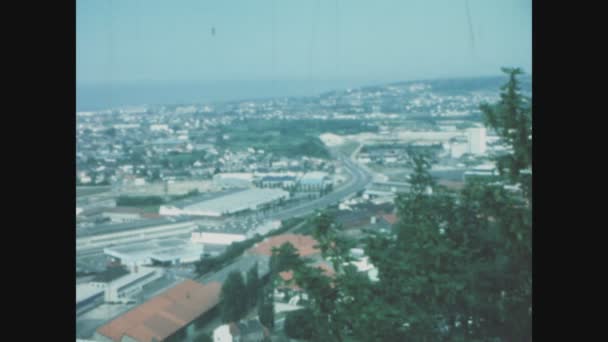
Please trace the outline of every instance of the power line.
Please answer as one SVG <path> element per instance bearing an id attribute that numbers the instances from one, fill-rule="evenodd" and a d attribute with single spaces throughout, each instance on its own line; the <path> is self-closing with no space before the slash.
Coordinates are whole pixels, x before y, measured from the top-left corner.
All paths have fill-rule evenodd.
<path id="1" fill-rule="evenodd" d="M 465 6 L 469 30 L 471 47 L 473 55 L 475 56 L 475 41 L 474 34 L 471 17 L 470 12 L 469 4 L 468 0 L 465 0 Z"/>

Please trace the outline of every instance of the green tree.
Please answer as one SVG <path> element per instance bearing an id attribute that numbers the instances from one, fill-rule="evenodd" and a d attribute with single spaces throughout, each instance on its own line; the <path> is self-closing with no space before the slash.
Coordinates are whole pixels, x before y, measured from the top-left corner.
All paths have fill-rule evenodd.
<path id="1" fill-rule="evenodd" d="M 247 309 L 247 299 L 244 295 L 246 292 L 246 287 L 241 273 L 237 271 L 233 271 L 228 276 L 222 287 L 221 293 L 222 311 L 221 317 L 223 323 L 236 322 L 245 316 Z"/>
<path id="2" fill-rule="evenodd" d="M 292 339 L 309 340 L 312 338 L 312 333 L 314 329 L 314 323 L 311 311 L 308 309 L 301 309 L 295 311 L 289 312 L 285 318 L 284 327 L 285 334 Z"/>
<path id="3" fill-rule="evenodd" d="M 495 104 L 482 104 L 480 108 L 483 114 L 486 125 L 494 129 L 499 136 L 512 148 L 512 153 L 497 157 L 498 168 L 501 173 L 507 175 L 509 180 L 515 183 L 521 183 L 526 193 L 531 192 L 531 179 L 530 174 L 521 172 L 531 168 L 532 160 L 532 114 L 531 99 L 521 94 L 519 76 L 524 73 L 520 68 L 503 68 L 502 71 L 508 75 L 508 81 L 502 88 L 499 102 Z"/>
<path id="4" fill-rule="evenodd" d="M 531 341 L 531 278 L 531 188 L 528 183 L 531 173 L 531 141 L 526 102 L 516 90 L 516 78 L 520 69 L 504 69 L 509 75 L 509 81 L 503 89 L 501 102 L 491 107 L 492 113 L 485 118 L 499 133 L 507 136 L 506 142 L 512 146 L 513 154 L 499 157 L 498 163 L 503 177 L 502 182 L 469 181 L 461 193 L 450 192 L 435 183 L 429 173 L 431 162 L 429 156 L 414 152 L 409 154 L 414 172 L 410 180 L 412 187 L 409 193 L 399 195 L 396 201 L 399 218 L 396 237 L 374 236 L 366 241 L 366 252 L 378 270 L 379 282 L 371 282 L 348 265 L 348 241 L 342 240 L 330 215 L 319 215 L 315 223 L 314 234 L 325 258 L 331 259 L 338 272 L 333 280 L 313 268 L 296 266 L 294 279 L 310 296 L 310 307 L 313 323 L 312 340 L 343 341 L 346 336 L 357 341 Z M 523 184 L 524 195 L 507 190 L 505 184 Z"/>
<path id="5" fill-rule="evenodd" d="M 285 271 L 292 270 L 298 266 L 301 262 L 301 260 L 297 250 L 291 243 L 287 242 L 278 247 L 273 247 L 271 257 L 269 262 L 271 275 L 273 277 L 281 272 Z"/>
<path id="6" fill-rule="evenodd" d="M 207 334 L 202 334 L 195 338 L 195 342 L 213 342 L 213 341 L 212 337 Z"/>
<path id="7" fill-rule="evenodd" d="M 253 307 L 256 305 L 259 294 L 260 288 L 260 283 L 258 271 L 258 266 L 256 262 L 247 273 L 247 280 L 246 284 L 247 288 L 247 292 L 248 306 Z"/>
<path id="8" fill-rule="evenodd" d="M 269 329 L 272 329 L 274 326 L 274 314 L 273 293 L 274 289 L 271 283 L 268 285 L 263 287 L 260 293 L 257 303 L 257 308 L 258 314 L 260 321 L 263 325 Z"/>

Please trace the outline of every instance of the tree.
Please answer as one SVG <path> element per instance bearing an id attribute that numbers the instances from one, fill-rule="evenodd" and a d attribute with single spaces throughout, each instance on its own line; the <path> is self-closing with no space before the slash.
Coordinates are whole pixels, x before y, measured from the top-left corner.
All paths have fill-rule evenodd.
<path id="1" fill-rule="evenodd" d="M 340 239 L 331 215 L 320 214 L 315 221 L 314 233 L 324 257 L 331 259 L 337 271 L 335 278 L 331 279 L 311 267 L 295 267 L 294 279 L 310 296 L 310 310 L 314 328 L 311 335 L 313 340 L 342 341 L 348 335 L 358 341 L 531 341 L 531 287 L 532 281 L 531 258 L 531 190 L 530 183 L 531 141 L 527 103 L 516 90 L 519 69 L 504 69 L 510 75 L 498 105 L 482 108 L 486 114 L 486 121 L 500 133 L 511 146 L 514 154 L 498 157 L 503 181 L 491 183 L 481 181 L 469 182 L 460 193 L 451 192 L 437 185 L 429 173 L 431 158 L 418 152 L 409 153 L 414 172 L 410 180 L 412 187 L 410 193 L 400 194 L 396 201 L 399 219 L 396 237 L 374 236 L 366 241 L 366 252 L 378 270 L 379 282 L 372 282 L 348 265 L 348 241 Z M 504 184 L 523 184 L 524 195 L 508 191 Z"/>
<path id="2" fill-rule="evenodd" d="M 222 309 L 222 322 L 226 323 L 238 321 L 245 316 L 247 309 L 247 297 L 243 295 L 246 293 L 246 287 L 241 273 L 237 271 L 233 271 L 228 276 L 222 287 L 221 293 Z"/>
<path id="3" fill-rule="evenodd" d="M 273 294 L 273 290 L 272 283 L 262 288 L 257 303 L 258 314 L 260 321 L 263 325 L 269 329 L 272 329 L 274 326 L 274 313 Z"/>
<path id="4" fill-rule="evenodd" d="M 292 311 L 288 313 L 285 319 L 284 326 L 285 334 L 289 337 L 294 339 L 309 340 L 312 338 L 312 333 L 314 329 L 314 323 L 312 315 L 310 309 L 299 309 L 301 310 Z"/>
<path id="5" fill-rule="evenodd" d="M 195 338 L 195 342 L 213 342 L 213 341 L 212 337 L 207 334 L 202 334 Z"/>
<path id="6" fill-rule="evenodd" d="M 299 256 L 297 249 L 289 242 L 285 242 L 285 243 L 278 247 L 273 247 L 271 257 L 269 263 L 270 267 L 271 277 L 275 276 L 281 272 L 291 270 L 295 268 L 302 262 Z"/>
<path id="7" fill-rule="evenodd" d="M 521 182 L 526 193 L 531 192 L 531 177 L 525 174 L 522 175 L 522 171 L 531 168 L 532 158 L 532 115 L 531 100 L 521 94 L 519 84 L 518 76 L 524 73 L 520 68 L 504 68 L 501 70 L 508 75 L 509 79 L 507 83 L 502 87 L 502 91 L 500 95 L 501 100 L 497 103 L 493 105 L 487 104 L 482 104 L 480 108 L 482 111 L 486 125 L 494 129 L 497 133 L 512 149 L 513 153 L 504 155 L 497 158 L 498 168 L 501 173 L 508 175 L 509 180 L 516 183 Z"/>
<path id="8" fill-rule="evenodd" d="M 253 307 L 256 305 L 259 294 L 260 286 L 258 271 L 258 266 L 257 261 L 247 273 L 247 280 L 246 284 L 247 290 L 248 306 Z"/>

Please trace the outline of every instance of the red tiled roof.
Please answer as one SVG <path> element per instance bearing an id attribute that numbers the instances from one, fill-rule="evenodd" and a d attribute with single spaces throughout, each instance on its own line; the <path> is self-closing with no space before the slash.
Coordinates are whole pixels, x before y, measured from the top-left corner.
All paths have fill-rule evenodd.
<path id="1" fill-rule="evenodd" d="M 297 249 L 300 256 L 305 257 L 321 253 L 319 249 L 314 247 L 319 244 L 316 240 L 309 236 L 292 234 L 284 234 L 272 237 L 265 240 L 252 247 L 249 251 L 254 254 L 259 254 L 268 256 L 272 256 L 272 247 L 280 247 L 283 243 L 289 242 Z"/>
<path id="2" fill-rule="evenodd" d="M 204 285 L 191 280 L 186 280 L 156 296 L 99 328 L 97 332 L 117 342 L 121 340 L 123 336 L 127 335 L 138 341 L 151 341 L 152 339 L 161 340 L 166 338 L 218 304 L 221 290 L 221 283 L 215 282 Z"/>
<path id="3" fill-rule="evenodd" d="M 397 216 L 394 214 L 384 214 L 382 215 L 381 215 L 384 219 L 385 220 L 391 225 L 396 223 L 397 221 Z"/>
<path id="4" fill-rule="evenodd" d="M 334 269 L 326 264 L 322 262 L 319 262 L 312 266 L 319 268 L 324 271 L 324 274 L 329 277 L 333 277 L 336 274 Z M 279 275 L 284 282 L 288 282 L 292 280 L 294 275 L 293 271 L 289 270 L 291 271 L 288 271 L 280 272 Z M 295 282 L 284 287 L 287 287 L 298 290 L 301 289 Z"/>

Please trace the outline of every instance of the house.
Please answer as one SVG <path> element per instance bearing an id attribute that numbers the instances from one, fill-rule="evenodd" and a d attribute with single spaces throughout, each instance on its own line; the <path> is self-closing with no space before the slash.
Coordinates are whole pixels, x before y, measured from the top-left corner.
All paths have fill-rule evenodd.
<path id="1" fill-rule="evenodd" d="M 221 287 L 220 283 L 215 282 L 204 285 L 191 280 L 186 280 L 125 313 L 97 329 L 94 335 L 95 340 L 105 342 L 120 342 L 181 341 L 186 340 L 194 335 L 195 326 L 208 319 L 219 302 Z"/>
<path id="2" fill-rule="evenodd" d="M 256 318 L 254 319 L 246 320 L 236 323 L 224 324 L 215 329 L 213 333 L 213 342 L 259 342 L 263 341 L 270 336 L 268 329 L 262 325 L 260 321 Z"/>

